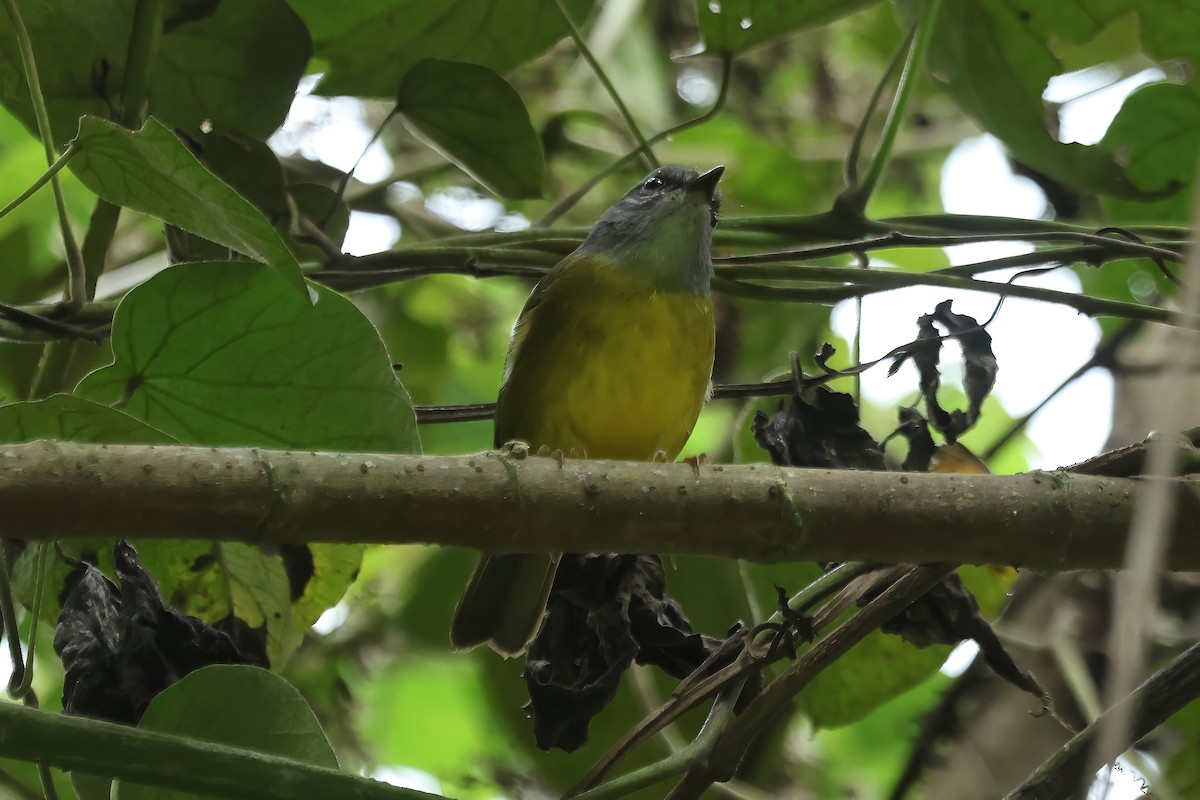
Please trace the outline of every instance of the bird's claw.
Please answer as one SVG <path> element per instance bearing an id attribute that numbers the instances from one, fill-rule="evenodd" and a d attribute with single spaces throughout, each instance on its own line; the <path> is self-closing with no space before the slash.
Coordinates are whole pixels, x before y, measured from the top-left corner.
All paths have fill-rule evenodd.
<path id="1" fill-rule="evenodd" d="M 710 459 L 706 453 L 701 453 L 694 456 L 690 456 L 683 459 L 683 462 L 691 466 L 696 478 L 700 478 L 700 467 L 710 464 Z"/>

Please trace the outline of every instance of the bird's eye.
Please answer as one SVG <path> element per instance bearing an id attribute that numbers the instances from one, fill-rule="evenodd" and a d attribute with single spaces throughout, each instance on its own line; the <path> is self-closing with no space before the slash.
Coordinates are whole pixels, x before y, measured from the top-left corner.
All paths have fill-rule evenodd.
<path id="1" fill-rule="evenodd" d="M 645 190 L 656 191 L 663 189 L 665 185 L 664 181 L 658 177 L 650 177 L 644 182 L 643 187 Z"/>

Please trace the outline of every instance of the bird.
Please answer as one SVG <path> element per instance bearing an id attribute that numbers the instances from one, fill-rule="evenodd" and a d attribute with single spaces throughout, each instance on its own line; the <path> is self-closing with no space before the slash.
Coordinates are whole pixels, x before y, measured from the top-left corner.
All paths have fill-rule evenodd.
<path id="1" fill-rule="evenodd" d="M 710 287 L 713 270 L 710 248 L 720 202 L 718 187 L 724 166 L 701 172 L 680 166 L 665 165 L 655 169 L 602 214 L 580 246 L 551 269 L 533 289 L 513 328 L 495 411 L 495 447 L 522 441 L 534 452 L 581 458 L 656 461 L 674 460 L 682 450 L 710 393 L 716 333 Z M 476 567 L 454 611 L 450 637 L 454 650 L 467 650 L 486 643 L 505 658 L 520 655 L 539 629 L 560 554 L 486 554 Z"/>

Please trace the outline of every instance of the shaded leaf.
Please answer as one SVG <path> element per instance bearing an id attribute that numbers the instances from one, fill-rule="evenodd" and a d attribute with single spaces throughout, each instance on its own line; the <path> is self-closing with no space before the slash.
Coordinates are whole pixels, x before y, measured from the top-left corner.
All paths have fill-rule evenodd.
<path id="1" fill-rule="evenodd" d="M 162 444 L 176 442 L 174 438 L 121 411 L 79 397 L 58 394 L 39 401 L 18 402 L 0 406 L 0 442 L 9 443 L 28 442 L 41 439 L 85 443 Z"/>
<path id="2" fill-rule="evenodd" d="M 737 52 L 796 31 L 825 24 L 874 3 L 878 0 L 725 0 L 696 0 L 696 10 L 706 51 L 716 53 Z"/>
<path id="3" fill-rule="evenodd" d="M 1042 94 L 1050 78 L 1065 71 L 1050 46 L 1052 39 L 1078 43 L 1097 35 L 1107 23 L 1133 10 L 1133 0 L 1102 3 L 1098 0 L 1067 0 L 1052 5 L 1004 0 L 958 0 L 942 4 L 927 58 L 929 68 L 959 106 L 982 127 L 1003 141 L 1021 162 L 1073 188 L 1126 197 L 1146 197 L 1146 193 L 1128 177 L 1107 151 L 1098 147 L 1056 142 L 1049 129 Z M 905 25 L 912 24 L 925 4 L 911 0 L 896 2 Z"/>
<path id="4" fill-rule="evenodd" d="M 258 209 L 273 226 L 285 226 L 289 212 L 283 172 L 278 158 L 265 141 L 230 129 L 216 128 L 189 137 L 184 140 L 206 168 Z"/>
<path id="5" fill-rule="evenodd" d="M 323 185 L 311 183 L 294 184 L 287 188 L 297 216 L 310 222 L 317 227 L 334 246 L 340 248 L 343 244 L 349 224 L 350 210 L 344 201 L 331 189 Z M 316 261 L 325 259 L 325 253 L 313 245 L 303 244 L 296 244 L 292 247 L 298 258 Z"/>
<path id="6" fill-rule="evenodd" d="M 312 46 L 303 24 L 283 0 L 240 0 L 234 3 L 168 1 L 163 34 L 155 63 L 149 68 L 149 111 L 170 125 L 197 131 L 204 120 L 265 138 L 282 123 L 309 58 Z M 110 116 L 119 103 L 136 0 L 39 0 L 21 5 L 21 12 L 38 60 L 39 81 L 47 104 L 55 141 L 61 145 L 74 135 L 81 115 Z M 8 14 L 0 15 L 0 101 L 36 134 L 36 126 L 23 69 Z"/>
<path id="7" fill-rule="evenodd" d="M 111 796 L 112 782 L 111 778 L 92 775 L 75 771 L 70 774 L 71 785 L 74 789 L 79 800 L 110 800 Z"/>
<path id="8" fill-rule="evenodd" d="M 402 80 L 396 98 L 396 108 L 413 132 L 491 190 L 511 200 L 541 197 L 544 167 L 541 146 L 520 96 L 506 81 L 490 69 L 469 63 L 425 59 L 416 63 Z"/>
<path id="9" fill-rule="evenodd" d="M 350 4 L 329 3 L 325 0 L 291 0 L 291 5 L 306 24 L 313 37 L 315 54 L 330 66 L 317 90 L 326 95 L 392 96 L 403 75 L 421 58 L 434 58 L 475 63 L 503 73 L 541 54 L 569 33 L 553 0 L 444 0 L 432 4 L 423 0 L 363 0 Z M 584 20 L 594 5 L 596 0 L 565 0 L 564 4 L 577 22 Z"/>
<path id="10" fill-rule="evenodd" d="M 1166 761 L 1164 777 L 1175 792 L 1179 792 L 1181 796 L 1200 796 L 1200 701 L 1194 701 L 1172 716 L 1168 722 L 1169 727 L 1180 734 L 1182 740 L 1179 747 Z"/>
<path id="11" fill-rule="evenodd" d="M 139 542 L 143 564 L 155 573 L 169 602 L 186 612 L 222 626 L 246 653 L 261 653 L 266 662 L 277 668 L 286 663 L 310 628 L 325 610 L 338 602 L 356 576 L 364 547 L 360 545 L 316 544 L 261 547 L 235 542 L 217 542 L 202 540 L 147 540 Z"/>
<path id="12" fill-rule="evenodd" d="M 194 672 L 156 697 L 147 709 L 139 725 L 142 729 L 253 750 L 327 768 L 338 769 L 338 760 L 315 715 L 299 692 L 284 679 L 265 670 L 247 666 L 212 666 Z M 189 800 L 200 796 L 121 781 L 116 785 L 117 800 Z"/>
<path id="13" fill-rule="evenodd" d="M 1170 221 L 1187 222 L 1191 219 L 1193 192 L 1188 189 L 1195 180 L 1200 149 L 1200 89 L 1192 85 L 1184 86 L 1162 83 L 1143 87 L 1129 96 L 1099 145 L 1124 165 L 1130 180 L 1148 192 L 1164 192 L 1170 195 L 1158 200 L 1142 202 L 1120 198 L 1104 198 L 1104 208 L 1110 215 L 1123 221 L 1161 223 Z"/>
<path id="14" fill-rule="evenodd" d="M 299 290 L 304 286 L 296 259 L 262 213 L 204 167 L 172 132 L 152 117 L 139 132 L 133 133 L 111 122 L 87 116 L 81 120 L 77 140 L 81 153 L 70 162 L 71 171 L 90 189 L 108 201 L 154 216 L 273 266 Z"/>
<path id="15" fill-rule="evenodd" d="M 312 48 L 307 28 L 285 0 L 246 0 L 200 3 L 178 1 L 168 10 L 157 60 L 152 68 L 149 92 L 150 112 L 175 126 L 198 132 L 205 121 L 216 127 L 237 130 L 253 137 L 266 138 L 282 124 L 290 108 L 299 79 L 305 74 Z"/>

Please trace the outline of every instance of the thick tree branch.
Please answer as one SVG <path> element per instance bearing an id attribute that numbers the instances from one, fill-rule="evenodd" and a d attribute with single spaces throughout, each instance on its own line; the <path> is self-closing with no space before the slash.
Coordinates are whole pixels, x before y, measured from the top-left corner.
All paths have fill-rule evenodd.
<path id="1" fill-rule="evenodd" d="M 1048 570 L 1120 567 L 1139 480 L 1041 472 L 1010 476 L 811 470 L 754 465 L 692 467 L 685 464 L 566 460 L 493 452 L 454 457 L 284 452 L 248 449 L 92 445 L 40 442 L 0 447 L 0 536 L 30 539 L 127 536 L 222 539 L 257 542 L 344 541 L 459 545 L 492 552 L 576 551 L 684 553 L 736 557 L 769 562 L 790 560 L 1017 564 Z M 1168 563 L 1174 570 L 1200 570 L 1200 479 L 1172 479 L 1180 503 Z"/>

